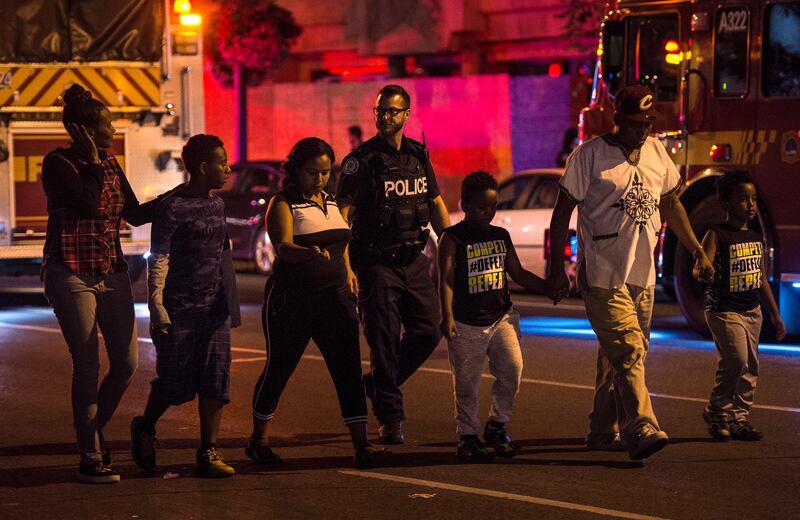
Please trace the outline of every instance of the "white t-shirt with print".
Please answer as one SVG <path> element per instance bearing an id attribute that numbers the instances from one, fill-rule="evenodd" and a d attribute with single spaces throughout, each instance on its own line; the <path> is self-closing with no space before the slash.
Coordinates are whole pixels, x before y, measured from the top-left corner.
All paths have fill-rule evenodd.
<path id="1" fill-rule="evenodd" d="M 584 262 L 588 286 L 610 289 L 618 288 L 625 284 L 647 287 L 655 284 L 654 250 L 658 240 L 661 226 L 659 207 L 660 198 L 678 189 L 682 183 L 680 175 L 661 142 L 649 136 L 641 149 L 638 164 L 630 164 L 622 148 L 600 135 L 586 142 L 576 149 L 568 159 L 565 172 L 559 183 L 562 190 L 578 203 L 578 216 L 579 262 Z"/>

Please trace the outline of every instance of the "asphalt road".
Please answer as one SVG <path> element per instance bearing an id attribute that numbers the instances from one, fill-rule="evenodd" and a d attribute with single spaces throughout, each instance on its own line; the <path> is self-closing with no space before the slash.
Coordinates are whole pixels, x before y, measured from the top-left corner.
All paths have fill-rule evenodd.
<path id="1" fill-rule="evenodd" d="M 54 316 L 36 294 L 4 299 L 0 312 L 0 518 L 73 519 L 115 518 L 460 518 L 800 518 L 800 445 L 800 345 L 763 346 L 761 356 L 761 378 L 752 422 L 766 433 L 763 441 L 715 443 L 708 437 L 700 415 L 712 382 L 716 358 L 712 344 L 688 331 L 674 304 L 657 303 L 652 346 L 647 359 L 648 384 L 661 425 L 671 436 L 671 445 L 644 463 L 630 462 L 624 453 L 588 452 L 582 446 L 592 394 L 596 348 L 579 300 L 571 300 L 555 309 L 541 297 L 514 295 L 523 319 L 524 378 L 510 430 L 522 449 L 517 458 L 488 465 L 465 465 L 455 459 L 452 387 L 444 342 L 405 387 L 408 444 L 395 448 L 387 466 L 363 472 L 352 468 L 351 449 L 324 363 L 312 344 L 287 388 L 271 428 L 274 448 L 287 463 L 269 470 L 252 464 L 243 451 L 250 429 L 250 396 L 265 359 L 259 314 L 263 277 L 239 275 L 245 325 L 233 333 L 234 352 L 232 401 L 223 418 L 220 452 L 237 469 L 237 476 L 220 482 L 191 478 L 198 428 L 196 409 L 191 403 L 168 411 L 158 428 L 160 471 L 154 475 L 142 474 L 130 460 L 128 427 L 132 417 L 142 411 L 154 369 L 154 352 L 147 336 L 147 305 L 138 305 L 141 367 L 106 433 L 122 483 L 108 486 L 89 486 L 76 483 L 77 458 L 69 402 L 70 361 Z M 489 376 L 482 386 L 482 412 L 488 411 Z M 362 343 L 363 359 L 368 359 L 366 344 Z M 142 297 L 142 283 L 135 290 Z"/>

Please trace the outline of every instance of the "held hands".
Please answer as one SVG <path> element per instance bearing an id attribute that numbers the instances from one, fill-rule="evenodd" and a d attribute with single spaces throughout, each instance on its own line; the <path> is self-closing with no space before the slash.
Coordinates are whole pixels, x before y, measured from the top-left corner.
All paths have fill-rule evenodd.
<path id="1" fill-rule="evenodd" d="M 693 270 L 693 275 L 698 281 L 706 283 L 712 283 L 715 275 L 715 270 L 702 248 L 700 246 L 695 252 L 695 264 Z"/>
<path id="2" fill-rule="evenodd" d="M 443 335 L 449 340 L 457 335 L 456 324 L 454 319 L 452 315 L 448 316 L 444 316 L 440 324 L 440 329 Z"/>
<path id="3" fill-rule="evenodd" d="M 101 163 L 98 150 L 92 138 L 84 126 L 70 123 L 65 126 L 72 140 L 72 147 L 79 158 L 85 162 L 96 165 Z"/>
<path id="4" fill-rule="evenodd" d="M 545 294 L 552 300 L 554 305 L 557 305 L 569 292 L 569 280 L 563 268 L 559 269 L 554 266 L 551 271 L 551 272 L 545 281 Z"/>

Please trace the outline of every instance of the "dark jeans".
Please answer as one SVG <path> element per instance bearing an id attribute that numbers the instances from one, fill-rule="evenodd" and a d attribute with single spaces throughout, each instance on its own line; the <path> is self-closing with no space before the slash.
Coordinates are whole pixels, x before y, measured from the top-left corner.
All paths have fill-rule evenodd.
<path id="1" fill-rule="evenodd" d="M 404 419 L 402 393 L 399 387 L 423 364 L 437 346 L 441 338 L 439 327 L 441 316 L 437 291 L 428 272 L 429 260 L 421 253 L 410 265 L 403 267 L 394 267 L 378 264 L 359 266 L 358 275 L 360 287 L 360 305 L 363 315 L 365 335 L 371 349 L 371 365 L 375 391 L 375 412 L 382 425 Z M 404 331 L 401 340 L 401 325 Z"/>
<path id="2" fill-rule="evenodd" d="M 335 386 L 345 425 L 367 422 L 366 400 L 361 377 L 359 326 L 356 308 L 356 298 L 347 287 L 331 288 L 303 294 L 282 286 L 271 279 L 265 287 L 265 303 L 262 312 L 262 322 L 266 339 L 267 363 L 256 384 L 253 399 L 253 414 L 256 419 L 269 420 L 273 418 L 281 394 L 300 360 L 309 341 L 313 339 L 322 354 Z"/>

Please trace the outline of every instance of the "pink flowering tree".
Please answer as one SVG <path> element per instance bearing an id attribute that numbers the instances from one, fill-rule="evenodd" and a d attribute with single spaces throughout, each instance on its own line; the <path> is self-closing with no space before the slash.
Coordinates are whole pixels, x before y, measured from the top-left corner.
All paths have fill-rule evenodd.
<path id="1" fill-rule="evenodd" d="M 247 160 L 247 87 L 258 85 L 288 57 L 291 46 L 302 32 L 302 28 L 297 25 L 291 12 L 275 4 L 274 0 L 219 0 L 219 8 L 208 31 L 208 47 L 214 76 L 225 86 L 233 86 L 236 93 L 237 103 L 236 160 L 241 161 Z"/>

